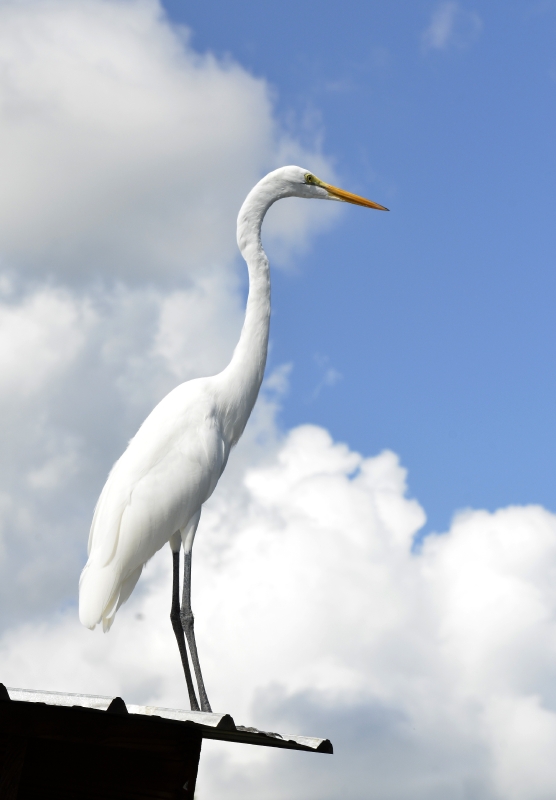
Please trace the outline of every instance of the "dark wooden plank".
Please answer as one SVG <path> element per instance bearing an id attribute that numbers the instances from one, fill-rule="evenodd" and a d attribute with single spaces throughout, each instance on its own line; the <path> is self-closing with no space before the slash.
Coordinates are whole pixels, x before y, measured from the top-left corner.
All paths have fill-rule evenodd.
<path id="1" fill-rule="evenodd" d="M 185 725 L 166 720 L 73 707 L 63 707 L 12 701 L 0 703 L 0 751 L 4 751 L 4 767 L 1 778 L 12 795 L 0 792 L 0 797 L 21 800 L 41 799 L 78 800 L 192 800 L 194 792 L 201 746 L 201 734 Z M 19 780 L 14 784 L 17 769 Z"/>
<path id="2" fill-rule="evenodd" d="M 9 738 L 3 738 L 0 742 L 0 797 L 3 800 L 17 800 L 21 776 L 26 753 L 27 741 L 25 737 L 13 735 Z"/>

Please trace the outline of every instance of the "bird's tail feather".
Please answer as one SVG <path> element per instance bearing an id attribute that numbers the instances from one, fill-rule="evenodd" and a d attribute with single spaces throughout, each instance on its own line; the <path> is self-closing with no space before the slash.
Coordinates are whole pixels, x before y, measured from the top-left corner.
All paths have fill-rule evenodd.
<path id="1" fill-rule="evenodd" d="M 117 611 L 127 600 L 131 594 L 142 572 L 143 565 L 141 565 L 128 576 L 121 584 L 117 595 L 104 612 L 102 616 L 103 630 L 105 633 L 109 630 L 114 620 Z"/>
<path id="2" fill-rule="evenodd" d="M 108 631 L 112 624 L 117 610 L 129 597 L 139 578 L 142 571 L 142 564 L 123 580 L 121 574 L 115 569 L 113 564 L 98 569 L 87 563 L 81 575 L 79 589 L 79 615 L 81 623 L 86 627 L 94 629 L 96 625 L 102 621 L 104 632 Z"/>

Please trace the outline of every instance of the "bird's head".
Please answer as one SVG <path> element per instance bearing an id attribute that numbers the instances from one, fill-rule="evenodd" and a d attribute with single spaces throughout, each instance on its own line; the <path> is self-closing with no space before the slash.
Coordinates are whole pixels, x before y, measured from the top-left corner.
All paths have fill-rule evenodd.
<path id="1" fill-rule="evenodd" d="M 269 173 L 253 188 L 242 205 L 238 217 L 237 239 L 240 250 L 247 260 L 247 251 L 250 246 L 256 249 L 260 246 L 260 229 L 264 216 L 270 207 L 278 200 L 289 197 L 296 197 L 340 201 L 375 209 L 387 211 L 388 209 L 377 203 L 329 184 L 316 177 L 311 171 L 297 166 L 286 166 Z M 252 238 L 255 231 L 256 237 Z"/>
<path id="2" fill-rule="evenodd" d="M 266 177 L 274 183 L 276 188 L 280 187 L 280 193 L 282 197 L 295 196 L 310 199 L 319 199 L 341 201 L 379 210 L 389 211 L 384 206 L 329 184 L 316 177 L 311 171 L 297 166 L 290 166 L 280 168 Z"/>

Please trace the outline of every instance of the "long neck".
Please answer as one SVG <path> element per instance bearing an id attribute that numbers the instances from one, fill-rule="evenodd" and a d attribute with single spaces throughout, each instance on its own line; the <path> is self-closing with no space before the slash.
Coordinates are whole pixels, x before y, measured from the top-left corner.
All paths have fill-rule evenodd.
<path id="1" fill-rule="evenodd" d="M 249 277 L 249 290 L 244 323 L 239 340 L 229 364 L 219 377 L 222 389 L 222 409 L 224 413 L 224 432 L 230 444 L 235 444 L 242 434 L 257 398 L 264 374 L 267 356 L 270 316 L 270 276 L 269 263 L 261 242 L 261 226 L 266 212 L 276 198 L 265 187 L 258 184 L 247 197 L 239 213 L 237 227 L 238 246 L 247 264 Z"/>

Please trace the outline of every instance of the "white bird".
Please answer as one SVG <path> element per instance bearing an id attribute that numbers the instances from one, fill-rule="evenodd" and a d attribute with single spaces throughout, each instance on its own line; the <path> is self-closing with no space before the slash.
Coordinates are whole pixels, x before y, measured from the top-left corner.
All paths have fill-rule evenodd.
<path id="1" fill-rule="evenodd" d="M 240 210 L 237 223 L 237 242 L 248 268 L 249 288 L 244 324 L 230 364 L 218 375 L 191 380 L 176 387 L 154 408 L 111 471 L 96 506 L 89 537 L 88 560 L 80 578 L 79 613 L 82 624 L 92 629 L 102 621 L 104 632 L 109 629 L 120 606 L 129 598 L 147 561 L 168 542 L 173 554 L 173 584 L 171 620 L 178 644 L 192 709 L 199 710 L 188 662 L 186 639 L 194 668 L 202 711 L 211 711 L 201 672 L 194 635 L 194 622 L 191 606 L 191 552 L 203 505 L 212 494 L 226 465 L 230 451 L 242 435 L 258 395 L 266 364 L 270 316 L 270 282 L 269 263 L 261 242 L 261 227 L 266 212 L 276 200 L 293 196 L 310 199 L 336 200 L 387 211 L 383 206 L 332 186 L 318 179 L 309 171 L 296 166 L 287 166 L 269 173 L 250 192 Z M 181 608 L 179 600 L 179 558 L 182 545 L 184 552 L 184 576 Z"/>

